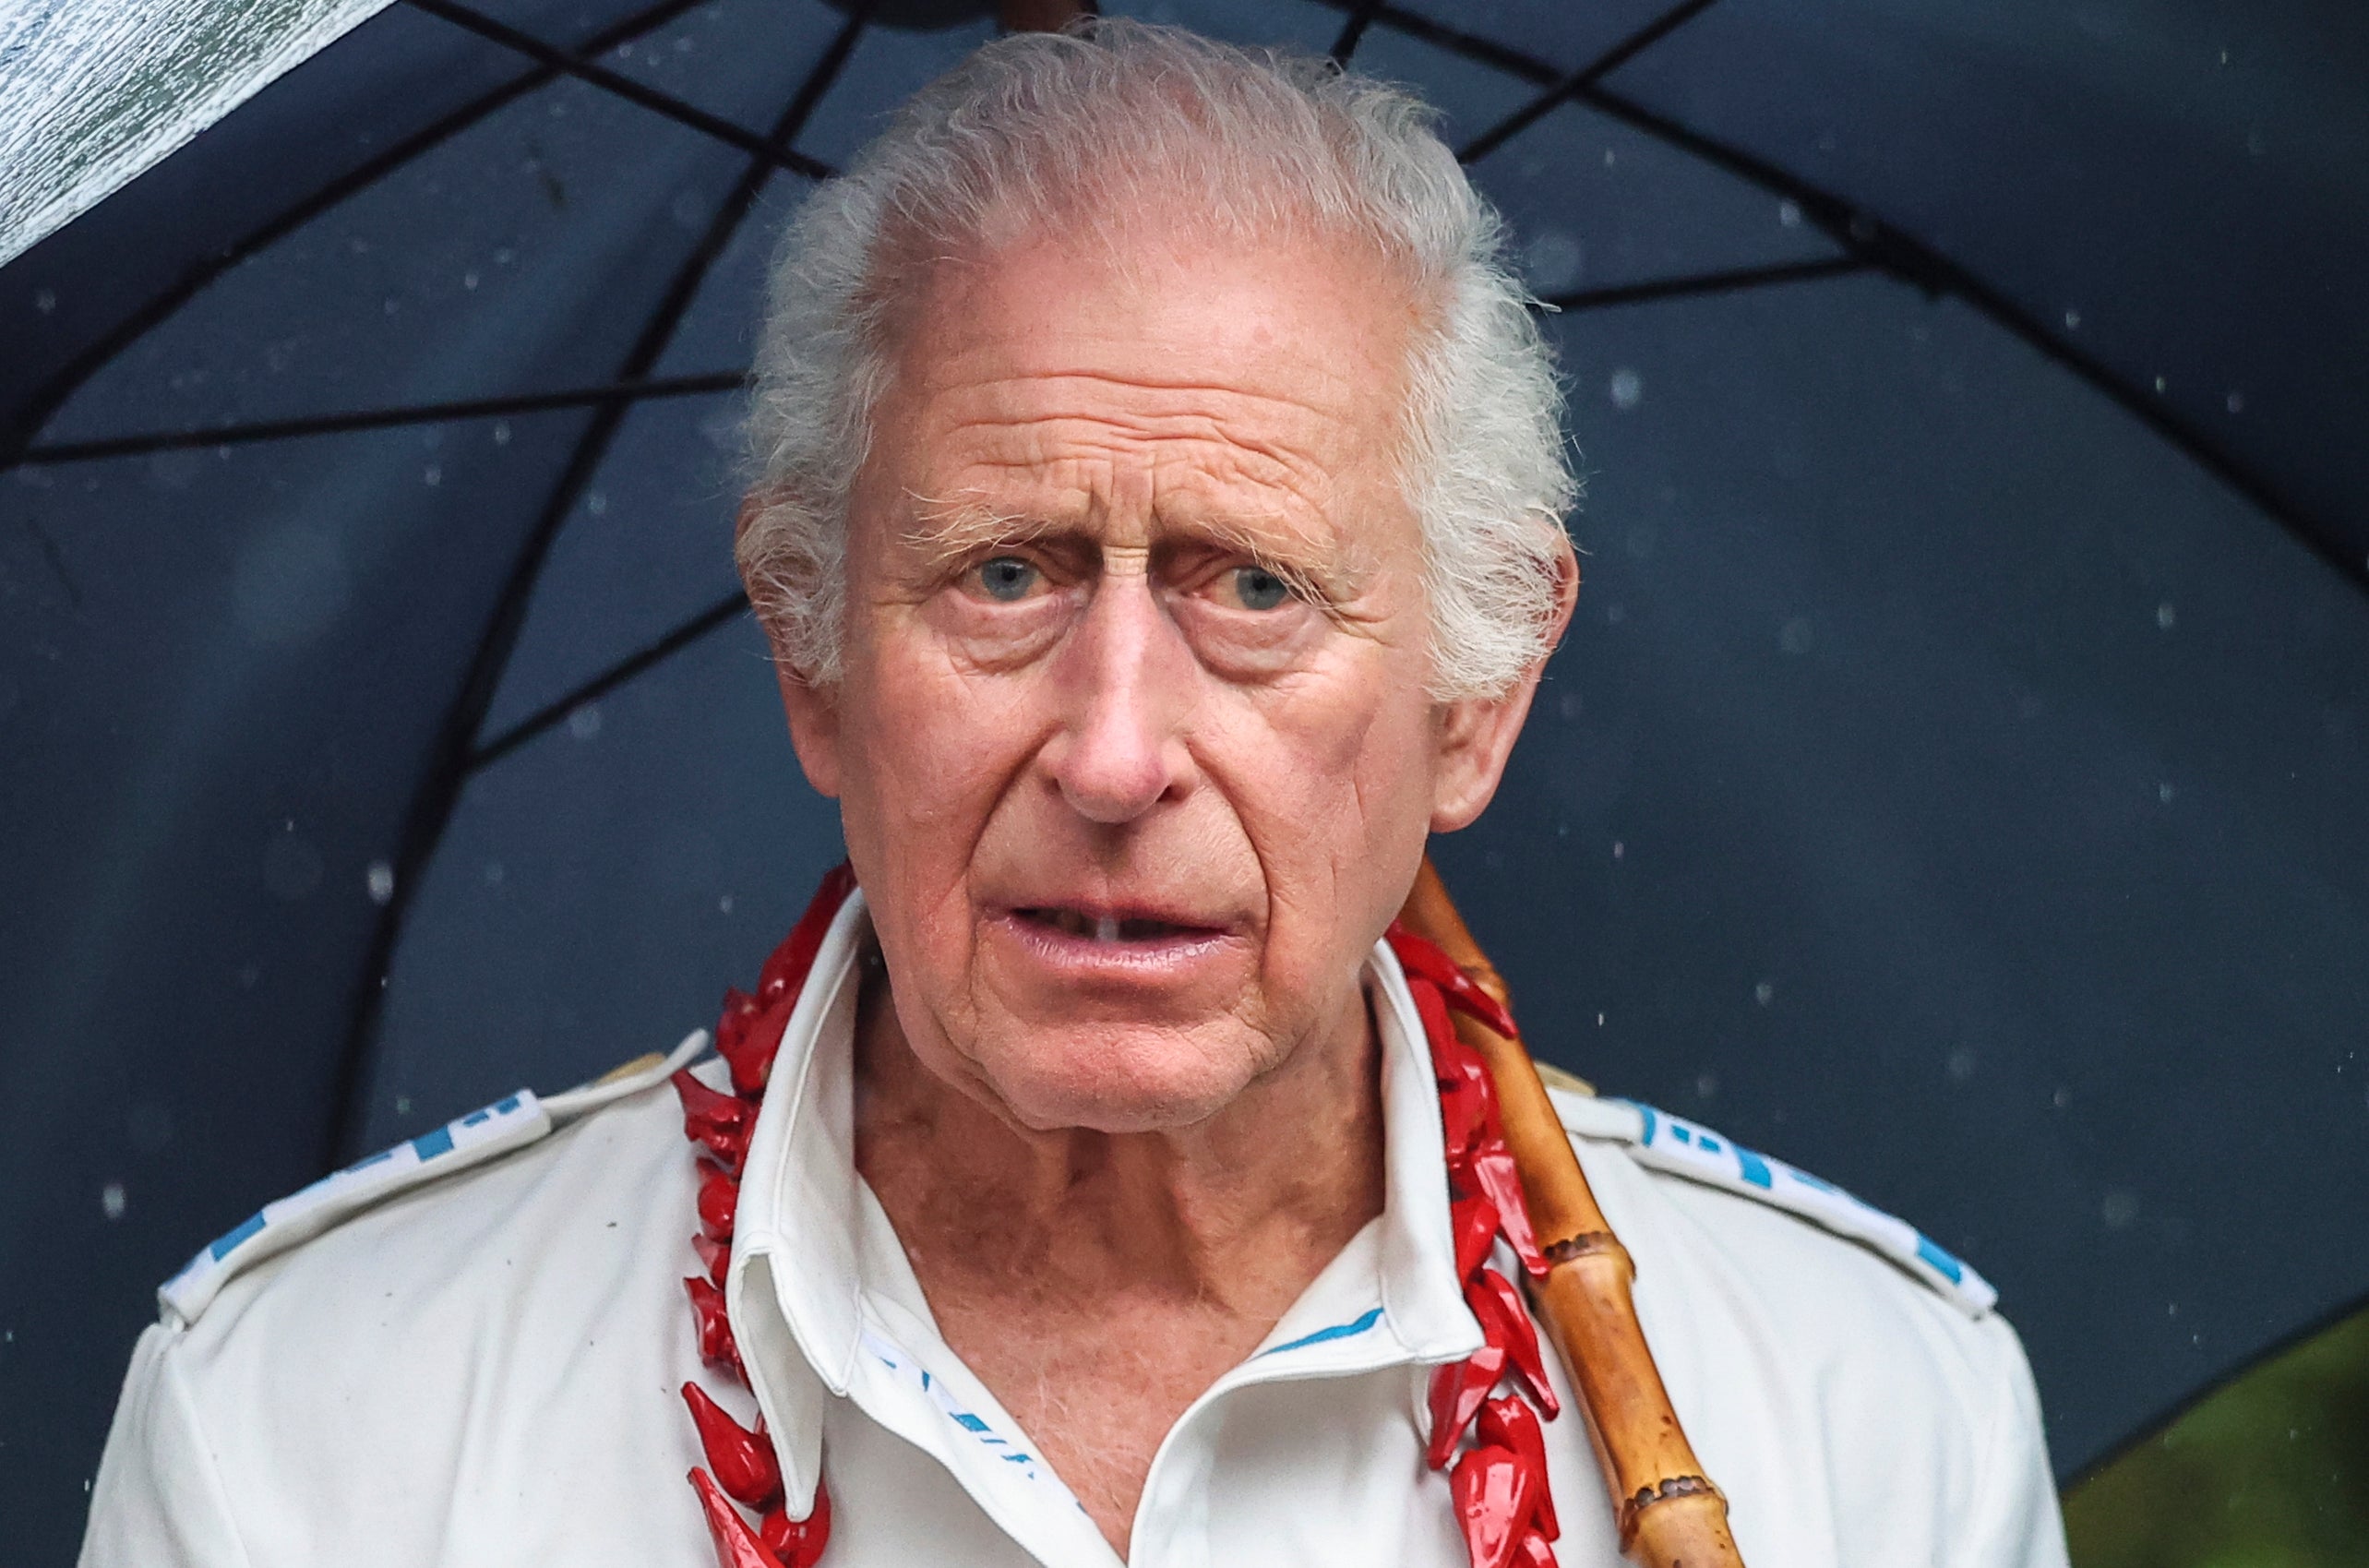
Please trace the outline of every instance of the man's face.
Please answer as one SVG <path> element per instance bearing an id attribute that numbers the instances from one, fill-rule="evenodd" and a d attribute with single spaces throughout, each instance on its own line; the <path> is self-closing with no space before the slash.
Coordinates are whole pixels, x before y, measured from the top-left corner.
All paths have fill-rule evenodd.
<path id="1" fill-rule="evenodd" d="M 1445 707 L 1432 702 L 1419 531 L 1396 483 L 1406 353 L 1418 303 L 1382 264 L 1344 245 L 1231 243 L 1160 233 L 1115 258 L 1095 248 L 1024 243 L 976 263 L 940 263 L 913 303 L 851 509 L 844 679 L 828 690 L 784 682 L 800 758 L 816 786 L 841 798 L 850 856 L 869 901 L 904 1036 L 928 1068 L 1024 1127 L 1137 1131 L 1198 1123 L 1306 1045 L 1366 1028 L 1357 972 L 1408 888 L 1428 832 L 1469 821 L 1491 792 L 1528 696 Z"/>

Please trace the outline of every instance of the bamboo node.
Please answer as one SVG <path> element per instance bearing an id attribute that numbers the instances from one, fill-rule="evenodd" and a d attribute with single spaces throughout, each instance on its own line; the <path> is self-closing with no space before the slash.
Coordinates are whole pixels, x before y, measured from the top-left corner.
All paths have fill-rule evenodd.
<path id="1" fill-rule="evenodd" d="M 1546 1245 L 1542 1249 L 1542 1254 L 1550 1265 L 1559 1264 L 1594 1254 L 1606 1253 L 1625 1253 L 1625 1248 L 1610 1231 L 1591 1229 Z"/>
<path id="2" fill-rule="evenodd" d="M 1642 1488 L 1623 1502 L 1620 1513 L 1620 1530 L 1624 1552 L 1633 1539 L 1641 1514 L 1653 1505 L 1689 1497 L 1710 1496 L 1725 1502 L 1724 1493 L 1705 1477 L 1695 1473 L 1664 1478 L 1650 1486 Z"/>

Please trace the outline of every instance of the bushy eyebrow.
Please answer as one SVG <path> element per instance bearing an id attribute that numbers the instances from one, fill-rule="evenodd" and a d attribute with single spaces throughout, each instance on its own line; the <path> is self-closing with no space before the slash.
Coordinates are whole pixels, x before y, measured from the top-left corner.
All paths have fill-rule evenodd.
<path id="1" fill-rule="evenodd" d="M 1320 607 L 1335 607 L 1355 597 L 1372 573 L 1370 552 L 1349 544 L 1317 545 L 1245 521 L 1197 517 L 1189 522 L 1155 521 L 1154 545 L 1185 543 L 1234 550 L 1283 580 L 1297 592 Z M 901 535 L 903 545 L 923 558 L 930 570 L 945 569 L 992 548 L 1058 538 L 1092 540 L 1088 530 L 1074 520 L 1010 513 L 975 497 L 934 498 L 913 495 L 911 521 Z"/>

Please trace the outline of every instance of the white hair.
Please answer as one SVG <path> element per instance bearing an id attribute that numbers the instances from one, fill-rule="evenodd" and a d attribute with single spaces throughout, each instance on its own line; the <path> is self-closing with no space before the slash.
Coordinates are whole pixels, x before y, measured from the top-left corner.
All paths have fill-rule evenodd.
<path id="1" fill-rule="evenodd" d="M 1551 648 L 1566 512 L 1577 496 L 1560 429 L 1561 397 L 1525 291 L 1502 263 L 1503 225 L 1435 133 L 1436 114 L 1405 90 L 1345 73 L 1328 59 L 1223 45 L 1172 28 L 1105 20 L 1059 34 L 1016 34 L 987 44 L 909 102 L 848 170 L 811 192 L 787 230 L 774 270 L 749 419 L 753 501 L 736 549 L 743 578 L 784 658 L 803 680 L 827 686 L 840 677 L 847 500 L 868 448 L 871 415 L 890 378 L 895 308 L 935 258 L 988 249 L 1052 222 L 1143 210 L 1146 197 L 1222 233 L 1339 233 L 1367 243 L 1411 283 L 1429 317 L 1411 344 L 1401 484 L 1422 529 L 1433 657 L 1429 688 L 1439 699 L 1502 693 Z"/>

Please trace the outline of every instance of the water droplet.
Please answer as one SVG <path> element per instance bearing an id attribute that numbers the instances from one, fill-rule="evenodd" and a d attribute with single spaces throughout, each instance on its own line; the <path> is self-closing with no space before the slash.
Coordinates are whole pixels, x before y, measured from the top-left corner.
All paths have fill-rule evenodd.
<path id="1" fill-rule="evenodd" d="M 1603 153 L 1603 165 L 1608 168 L 1615 166 L 1616 161 L 1615 151 L 1608 147 Z"/>
<path id="2" fill-rule="evenodd" d="M 1799 204 L 1789 198 L 1780 200 L 1778 208 L 1778 218 L 1781 225 L 1789 229 L 1800 227 L 1803 221 L 1803 215 Z"/>
<path id="3" fill-rule="evenodd" d="M 57 304 L 57 297 L 53 290 L 46 288 L 36 289 L 31 299 L 35 309 L 42 314 L 48 315 L 55 310 Z"/>
<path id="4" fill-rule="evenodd" d="M 2058 1087 L 2052 1095 L 2052 1103 L 2054 1108 L 2062 1110 L 2069 1107 L 2071 1097 L 2069 1088 Z"/>
<path id="5" fill-rule="evenodd" d="M 492 432 L 492 438 L 497 446 L 507 446 L 511 440 L 511 429 L 507 420 L 495 422 Z"/>
<path id="6" fill-rule="evenodd" d="M 2233 389 L 2226 395 L 2225 405 L 2228 413 L 2233 415 L 2243 413 L 2244 405 L 2244 397 L 2241 391 Z"/>
<path id="7" fill-rule="evenodd" d="M 2108 1227 L 2118 1228 L 2127 1227 L 2136 1216 L 2139 1206 L 2136 1195 L 2125 1191 L 2108 1192 L 2101 1203 L 2101 1217 Z"/>
<path id="8" fill-rule="evenodd" d="M 394 1108 L 397 1115 L 403 1116 L 411 1113 L 413 1103 L 409 1095 L 398 1095 L 394 1101 Z"/>
<path id="9" fill-rule="evenodd" d="M 727 893 L 720 897 L 718 906 L 721 913 L 728 916 L 733 913 L 735 901 L 733 895 Z"/>
<path id="10" fill-rule="evenodd" d="M 127 1203 L 126 1192 L 122 1183 L 112 1181 L 102 1187 L 101 1197 L 101 1205 L 105 1217 L 111 1222 L 119 1220 L 126 1211 Z"/>
<path id="11" fill-rule="evenodd" d="M 1962 1083 L 1969 1080 L 1974 1073 L 1977 1062 L 1976 1054 L 1969 1048 L 1961 1047 L 1951 1051 L 1946 1059 L 1946 1071 L 1952 1081 Z"/>
<path id="12" fill-rule="evenodd" d="M 430 487 L 439 486 L 442 475 L 441 466 L 437 464 L 429 464 L 424 471 L 424 483 Z"/>
<path id="13" fill-rule="evenodd" d="M 604 491 L 594 489 L 588 494 L 586 500 L 587 512 L 595 517 L 604 515 L 607 509 L 608 503 Z"/>
<path id="14" fill-rule="evenodd" d="M 2167 389 L 2167 379 L 2164 376 L 2159 375 L 2153 377 L 2153 389 L 2160 395 L 2165 393 Z"/>
<path id="15" fill-rule="evenodd" d="M 2156 622 L 2160 629 L 2171 630 L 2176 623 L 2176 607 L 2172 602 L 2165 601 L 2159 604 L 2156 612 Z"/>
<path id="16" fill-rule="evenodd" d="M 588 741 L 600 735 L 603 723 L 602 712 L 596 703 L 587 702 L 579 705 L 569 712 L 567 722 L 568 732 L 576 740 Z"/>
<path id="17" fill-rule="evenodd" d="M 1617 861 L 1623 859 L 1625 847 L 1622 841 L 1615 841 L 1612 846 L 1612 857 Z"/>
<path id="18" fill-rule="evenodd" d="M 480 281 L 480 274 L 473 269 L 464 272 L 461 281 L 465 291 L 473 292 L 478 288 Z"/>
<path id="19" fill-rule="evenodd" d="M 2173 800 L 2175 793 L 2174 786 L 2169 783 L 2160 783 L 2158 786 L 2158 796 L 2160 803 L 2168 805 Z"/>
<path id="20" fill-rule="evenodd" d="M 1708 1099 L 1716 1096 L 1720 1083 L 1715 1072 L 1706 1071 L 1698 1074 L 1694 1082 L 1694 1090 L 1699 1098 Z"/>
<path id="21" fill-rule="evenodd" d="M 374 860 L 368 866 L 365 877 L 365 886 L 370 900 L 376 904 L 384 906 L 390 903 L 395 890 L 396 880 L 393 868 L 386 860 Z"/>
<path id="22" fill-rule="evenodd" d="M 1597 1025 L 1600 1027 L 1604 1025 L 1605 1020 L 1605 1014 L 1600 1011 L 1596 1016 L 1596 1020 Z"/>
<path id="23" fill-rule="evenodd" d="M 1606 616 L 1608 624 L 1617 626 L 1625 622 L 1625 607 L 1616 603 L 1608 606 Z"/>
<path id="24" fill-rule="evenodd" d="M 490 887 L 497 887 L 503 884 L 506 877 L 506 869 L 503 863 L 497 860 L 490 860 L 485 864 L 483 874 L 485 884 Z"/>
<path id="25" fill-rule="evenodd" d="M 1773 1000 L 1774 989 L 1771 982 L 1765 980 L 1756 984 L 1753 990 L 1754 1000 L 1762 1007 L 1768 1007 Z"/>
<path id="26" fill-rule="evenodd" d="M 1642 400 L 1642 377 L 1636 370 L 1631 367 L 1623 366 L 1616 369 L 1610 377 L 1609 389 L 1610 400 L 1616 408 L 1624 411 L 1634 409 Z"/>
<path id="27" fill-rule="evenodd" d="M 1779 640 L 1782 651 L 1788 654 L 1798 655 L 1808 652 L 1813 644 L 1814 635 L 1812 620 L 1805 616 L 1796 616 L 1787 621 L 1781 629 Z"/>
<path id="28" fill-rule="evenodd" d="M 2068 308 L 2064 310 L 2063 317 L 2065 328 L 2069 330 L 2077 329 L 2082 319 L 2078 309 Z"/>

